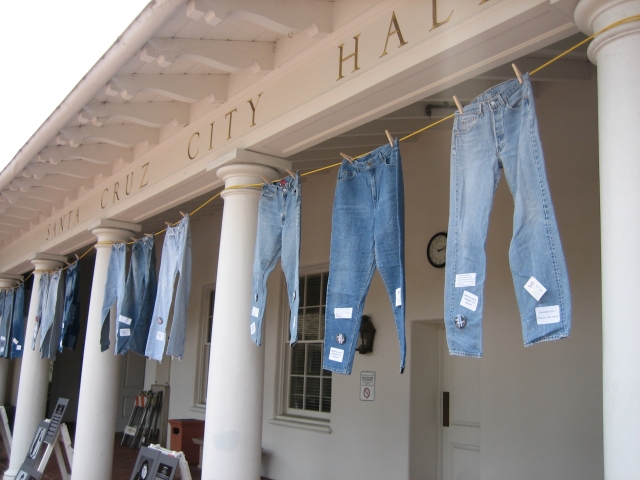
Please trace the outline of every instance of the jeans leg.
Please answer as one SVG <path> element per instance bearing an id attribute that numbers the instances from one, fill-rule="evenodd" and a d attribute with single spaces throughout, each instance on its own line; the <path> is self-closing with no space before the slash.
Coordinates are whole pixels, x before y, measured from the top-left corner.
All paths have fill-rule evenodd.
<path id="1" fill-rule="evenodd" d="M 24 338 L 25 334 L 24 329 L 24 305 L 25 301 L 24 290 L 24 282 L 17 287 L 16 291 L 12 322 L 12 338 L 10 358 L 14 359 L 22 357 L 24 349 Z"/>
<path id="2" fill-rule="evenodd" d="M 2 312 L 2 316 L 0 320 L 0 357 L 7 357 L 9 354 L 9 349 L 11 324 L 11 320 L 13 311 L 14 289 L 8 289 L 4 291 L 4 302 Z"/>
<path id="3" fill-rule="evenodd" d="M 399 342 L 400 358 L 400 372 L 404 372 L 406 351 L 405 326 L 405 282 L 404 259 L 404 198 L 402 169 L 400 156 L 396 140 L 396 145 L 386 157 L 384 162 L 379 164 L 375 170 L 376 185 L 378 190 L 377 203 L 375 210 L 374 233 L 376 263 L 385 284 L 390 300 L 395 322 Z"/>
<path id="4" fill-rule="evenodd" d="M 137 316 L 132 323 L 131 332 L 131 339 L 129 345 L 129 349 L 141 355 L 145 355 L 145 349 L 149 331 L 157 290 L 156 256 L 155 243 L 152 238 L 148 243 L 145 243 L 144 252 L 143 270 L 141 275 L 145 280 L 142 287 L 140 303 L 140 309 Z"/>
<path id="5" fill-rule="evenodd" d="M 374 233 L 374 221 L 371 174 L 368 170 L 357 171 L 358 165 L 348 165 L 345 160 L 339 171 L 333 208 L 330 256 L 330 270 L 327 291 L 327 302 L 325 318 L 325 333 L 323 363 L 323 369 L 344 374 L 350 374 L 359 331 L 364 300 L 369 288 L 375 267 L 373 231 Z"/>
<path id="6" fill-rule="evenodd" d="M 192 262 L 191 239 L 189 223 L 189 218 L 187 215 L 183 221 L 185 223 L 181 238 L 182 242 L 181 245 L 182 253 L 180 256 L 182 261 L 179 265 L 180 275 L 176 291 L 173 317 L 171 331 L 167 347 L 167 354 L 177 358 L 182 359 L 184 352 L 184 346 L 186 334 L 187 313 L 188 303 L 190 293 Z"/>
<path id="7" fill-rule="evenodd" d="M 105 351 L 109 348 L 110 344 L 109 334 L 110 330 L 110 323 L 107 317 L 115 300 L 116 302 L 116 314 L 118 317 L 121 306 L 124 291 L 125 275 L 126 245 L 122 243 L 113 244 L 107 272 L 107 278 L 105 286 L 105 294 L 102 309 L 102 324 L 100 341 L 101 347 L 101 351 Z"/>
<path id="8" fill-rule="evenodd" d="M 526 75 L 523 86 L 505 99 L 504 122 L 507 141 L 501 154 L 507 181 L 514 198 L 514 227 L 509 256 L 515 290 L 521 317 L 524 344 L 528 346 L 536 343 L 569 336 L 571 325 L 571 298 L 567 271 L 544 165 L 544 158 L 539 136 L 534 101 L 529 80 Z"/>
<path id="9" fill-rule="evenodd" d="M 283 231 L 281 209 L 282 211 L 282 196 L 278 194 L 277 187 L 265 185 L 263 189 L 258 210 L 258 220 L 253 268 L 252 291 L 252 305 L 249 323 L 251 340 L 257 345 L 262 345 L 262 324 L 267 295 L 267 278 L 275 266 L 281 254 Z"/>
<path id="10" fill-rule="evenodd" d="M 31 349 L 35 351 L 36 347 L 38 333 L 39 333 L 42 321 L 43 315 L 46 309 L 46 304 L 48 296 L 50 277 L 49 273 L 43 272 L 41 276 L 39 284 L 39 295 L 37 311 L 36 318 L 36 323 L 33 334 L 31 346 Z"/>
<path id="11" fill-rule="evenodd" d="M 288 194 L 285 205 L 286 220 L 282 230 L 282 245 L 281 262 L 287 284 L 287 289 L 290 312 L 290 321 L 289 325 L 290 335 L 290 345 L 294 345 L 298 339 L 299 281 L 300 232 L 300 222 L 301 192 L 299 180 L 297 176 L 297 183 Z"/>
<path id="12" fill-rule="evenodd" d="M 456 114 L 452 136 L 450 187 L 450 210 L 448 232 L 445 279 L 445 324 L 450 354 L 474 357 L 482 357 L 482 316 L 484 301 L 483 296 L 486 271 L 485 245 L 494 192 L 500 177 L 500 167 L 497 158 L 492 111 L 472 106 L 461 115 Z"/>

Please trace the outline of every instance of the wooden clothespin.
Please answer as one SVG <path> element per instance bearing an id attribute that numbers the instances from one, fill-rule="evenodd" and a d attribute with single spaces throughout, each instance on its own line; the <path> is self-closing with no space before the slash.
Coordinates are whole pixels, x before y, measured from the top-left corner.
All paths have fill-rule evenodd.
<path id="1" fill-rule="evenodd" d="M 268 185 L 271 184 L 271 181 L 266 178 L 263 176 L 261 176 L 261 177 L 265 183 L 266 184 Z"/>
<path id="2" fill-rule="evenodd" d="M 463 110 L 461 104 L 458 99 L 454 94 L 453 99 L 457 107 L 460 114 L 463 114 Z"/>
<path id="3" fill-rule="evenodd" d="M 65 261 L 66 265 L 69 266 L 71 265 L 71 263 L 67 261 Z"/>
<path id="4" fill-rule="evenodd" d="M 130 239 L 134 242 L 135 242 L 138 240 L 134 237 L 130 237 Z"/>
<path id="5" fill-rule="evenodd" d="M 349 163 L 353 163 L 354 159 L 351 157 L 341 152 L 340 151 L 340 156 L 344 159 L 348 161 Z"/>
<path id="6" fill-rule="evenodd" d="M 524 83 L 523 82 L 522 75 L 515 63 L 512 63 L 512 67 L 515 73 L 520 84 Z"/>
<path id="7" fill-rule="evenodd" d="M 154 234 L 150 233 L 145 233 L 144 235 L 148 237 L 149 237 L 153 238 L 154 236 Z"/>
<path id="8" fill-rule="evenodd" d="M 295 178 L 295 174 L 290 170 L 289 169 L 285 169 L 285 170 L 289 175 L 290 176 L 294 178 Z"/>
<path id="9" fill-rule="evenodd" d="M 187 216 L 186 215 L 184 212 L 181 211 L 179 212 L 183 218 Z"/>
<path id="10" fill-rule="evenodd" d="M 80 259 L 80 257 L 76 252 L 75 256 L 77 261 L 81 260 Z"/>
<path id="11" fill-rule="evenodd" d="M 391 146 L 393 147 L 394 145 L 393 138 L 388 130 L 385 130 L 385 133 L 388 139 Z"/>
<path id="12" fill-rule="evenodd" d="M 165 223 L 168 227 L 172 227 L 173 225 L 173 224 L 167 221 L 165 221 Z"/>

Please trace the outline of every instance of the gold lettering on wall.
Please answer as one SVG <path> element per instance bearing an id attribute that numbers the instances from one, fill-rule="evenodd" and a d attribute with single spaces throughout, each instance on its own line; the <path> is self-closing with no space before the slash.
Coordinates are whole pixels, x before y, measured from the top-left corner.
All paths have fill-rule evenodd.
<path id="1" fill-rule="evenodd" d="M 440 22 L 437 21 L 437 0 L 432 0 L 432 7 L 433 25 L 431 29 L 429 30 L 431 31 L 449 22 L 454 11 L 452 10 L 448 17 L 444 21 Z"/>
<path id="2" fill-rule="evenodd" d="M 196 133 L 193 133 L 188 143 L 188 146 L 187 151 L 189 159 L 191 160 L 195 159 L 198 154 L 199 150 L 197 147 L 196 150 L 194 154 L 192 156 L 191 151 L 191 144 L 193 140 L 196 136 L 198 139 L 200 135 L 199 132 L 194 132 Z"/>
<path id="3" fill-rule="evenodd" d="M 344 78 L 343 72 L 342 67 L 343 69 L 343 63 L 350 58 L 354 57 L 354 68 L 351 73 L 355 72 L 355 71 L 359 70 L 358 63 L 358 46 L 359 38 L 360 34 L 358 34 L 353 37 L 355 41 L 355 49 L 353 53 L 345 57 L 343 56 L 344 44 L 339 45 L 339 75 L 336 81 L 340 80 L 340 79 Z"/>
<path id="4" fill-rule="evenodd" d="M 101 207 L 102 209 L 106 208 L 107 204 L 107 201 L 105 201 L 105 194 L 108 194 L 109 190 L 108 188 L 105 188 L 102 194 L 101 201 Z"/>
<path id="5" fill-rule="evenodd" d="M 213 139 L 213 129 L 215 121 L 210 124 L 211 127 L 210 132 L 210 144 L 208 150 L 211 150 L 213 147 L 212 143 Z"/>
<path id="6" fill-rule="evenodd" d="M 392 12 L 392 15 L 385 43 L 385 46 L 382 54 L 380 57 L 387 55 L 387 50 L 389 39 L 393 34 L 397 35 L 400 43 L 398 47 L 399 48 L 407 44 L 408 42 L 404 40 L 403 36 L 396 17 L 395 12 Z M 392 27 L 394 28 L 392 31 Z"/>
<path id="7" fill-rule="evenodd" d="M 115 203 L 117 199 L 119 201 L 120 199 L 118 193 L 119 186 L 119 182 L 115 182 L 114 186 L 114 190 L 112 203 Z"/>
<path id="8" fill-rule="evenodd" d="M 52 222 L 48 224 L 47 233 L 45 240 L 51 239 L 59 235 L 65 231 L 75 226 L 80 223 L 79 210 L 77 206 L 75 210 L 71 210 L 65 213 L 60 217 L 56 219 Z"/>
<path id="9" fill-rule="evenodd" d="M 258 105 L 260 99 L 263 92 L 262 92 L 258 94 L 258 97 L 255 105 L 254 107 L 253 101 L 252 99 L 248 100 L 249 105 L 250 104 L 252 111 L 252 122 L 250 126 L 251 127 L 252 127 L 257 124 L 255 122 L 255 117 L 256 109 Z"/>
<path id="10" fill-rule="evenodd" d="M 235 108 L 227 113 L 225 116 L 225 118 L 229 117 L 228 132 L 227 140 L 231 138 L 231 132 L 232 116 L 234 112 L 237 112 L 237 108 Z"/>
<path id="11" fill-rule="evenodd" d="M 145 187 L 148 183 L 148 179 L 146 179 L 146 175 L 149 164 L 149 162 L 148 162 L 142 166 L 143 174 L 139 188 L 141 188 Z"/>
<path id="12" fill-rule="evenodd" d="M 488 1 L 490 0 L 483 0 L 478 4 L 481 5 L 487 2 Z"/>
<path id="13" fill-rule="evenodd" d="M 136 172 L 132 171 L 126 175 L 125 182 L 124 193 L 120 188 L 121 186 L 119 181 L 113 183 L 113 194 L 111 195 L 112 205 L 130 195 L 133 191 L 134 173 Z M 102 209 L 107 208 L 109 204 L 108 201 L 111 189 L 107 186 L 102 192 L 100 204 Z M 141 166 L 142 176 L 139 188 L 140 189 L 144 187 L 148 184 L 148 180 L 146 176 L 149 163 L 147 163 Z M 79 214 L 77 214 L 76 223 L 79 223 Z M 68 223 L 72 223 L 70 219 Z"/>
<path id="14" fill-rule="evenodd" d="M 125 188 L 125 192 L 127 196 L 131 193 L 131 191 L 133 183 L 133 171 L 130 176 L 129 173 L 126 178 Z M 129 182 L 129 178 L 131 177 L 131 182 Z"/>

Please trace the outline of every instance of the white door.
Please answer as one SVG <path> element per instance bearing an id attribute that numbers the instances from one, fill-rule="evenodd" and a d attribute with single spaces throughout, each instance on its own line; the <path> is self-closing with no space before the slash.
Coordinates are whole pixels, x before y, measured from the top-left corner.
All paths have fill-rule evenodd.
<path id="1" fill-rule="evenodd" d="M 132 411 L 135 404 L 135 398 L 144 387 L 144 383 L 146 359 L 142 356 L 129 351 L 121 361 L 121 366 L 119 390 L 118 413 L 116 427 L 116 432 L 122 432 L 128 423 Z"/>
<path id="2" fill-rule="evenodd" d="M 481 359 L 449 355 L 443 327 L 441 331 L 442 359 L 442 421 L 442 464 L 443 480 L 480 480 L 480 428 L 481 386 L 480 379 Z M 448 416 L 447 413 L 447 396 L 448 398 Z"/>

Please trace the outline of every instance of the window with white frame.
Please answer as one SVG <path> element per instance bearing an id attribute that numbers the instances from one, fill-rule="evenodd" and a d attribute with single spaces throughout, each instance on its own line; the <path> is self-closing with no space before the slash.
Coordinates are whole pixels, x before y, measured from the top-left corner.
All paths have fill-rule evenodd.
<path id="1" fill-rule="evenodd" d="M 289 315 L 286 319 L 286 332 L 284 349 L 285 355 L 284 396 L 283 409 L 285 414 L 318 418 L 327 418 L 331 410 L 331 385 L 332 379 L 331 372 L 322 368 L 324 332 L 324 321 L 326 302 L 326 295 L 328 272 L 318 273 L 300 276 L 300 298 L 298 316 L 298 341 L 293 347 L 289 347 Z"/>
<path id="2" fill-rule="evenodd" d="M 209 364 L 211 345 L 211 340 L 213 313 L 215 294 L 215 286 L 209 285 L 205 287 L 203 295 L 203 321 L 200 339 L 200 360 L 198 385 L 196 403 L 198 405 L 206 405 L 208 378 Z"/>

